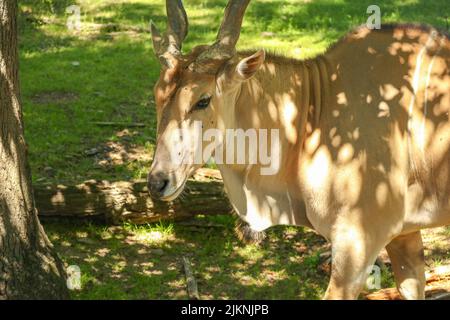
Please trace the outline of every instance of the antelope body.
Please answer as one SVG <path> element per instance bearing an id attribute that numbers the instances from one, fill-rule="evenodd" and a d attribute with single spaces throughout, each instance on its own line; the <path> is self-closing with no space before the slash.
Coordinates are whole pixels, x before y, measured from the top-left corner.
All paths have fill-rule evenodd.
<path id="1" fill-rule="evenodd" d="M 325 299 L 356 299 L 380 250 L 387 247 L 399 291 L 405 299 L 423 299 L 425 285 L 423 249 L 420 230 L 450 224 L 450 46 L 448 36 L 429 27 L 410 25 L 383 26 L 381 30 L 371 30 L 361 27 L 351 32 L 324 54 L 314 59 L 302 61 L 269 55 L 261 51 L 254 53 L 236 53 L 235 46 L 238 39 L 244 12 L 249 2 L 230 0 L 216 42 L 210 46 L 199 46 L 186 55 L 181 54 L 181 44 L 187 33 L 187 19 L 181 1 L 167 1 L 168 29 L 164 36 L 152 25 L 153 45 L 162 65 L 160 77 L 155 87 L 158 123 L 157 147 L 149 177 L 149 191 L 153 197 L 169 201 L 177 197 L 189 176 L 203 164 L 190 161 L 175 165 L 171 160 L 171 149 L 183 139 L 172 134 L 179 127 L 192 128 L 195 121 L 201 121 L 204 129 L 213 128 L 222 132 L 231 128 L 253 128 L 278 129 L 280 133 L 280 168 L 275 175 L 261 175 L 259 164 L 223 164 L 219 166 L 229 198 L 239 216 L 257 231 L 279 224 L 302 225 L 312 228 L 332 243 L 332 272 Z M 186 148 L 179 152 L 185 160 L 193 158 L 193 150 Z"/>

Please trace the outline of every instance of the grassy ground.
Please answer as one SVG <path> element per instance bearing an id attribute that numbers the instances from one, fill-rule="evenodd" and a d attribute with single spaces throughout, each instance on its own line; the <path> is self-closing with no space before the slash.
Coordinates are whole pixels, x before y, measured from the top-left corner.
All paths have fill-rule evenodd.
<path id="1" fill-rule="evenodd" d="M 181 261 L 182 257 L 188 257 L 191 261 L 202 299 L 270 299 L 319 298 L 323 292 L 327 279 L 326 270 L 317 269 L 322 261 L 319 256 L 327 247 L 323 239 L 317 237 L 314 233 L 295 228 L 276 228 L 270 232 L 266 241 L 261 245 L 244 245 L 237 240 L 233 228 L 233 220 L 228 217 L 221 216 L 208 219 L 208 224 L 214 223 L 214 227 L 187 226 L 182 224 L 160 224 L 145 226 L 126 225 L 122 227 L 106 227 L 93 224 L 65 222 L 53 222 L 45 224 L 47 233 L 68 265 L 79 265 L 82 272 L 82 290 L 73 294 L 76 299 L 187 299 L 184 270 Z M 196 224 L 205 222 L 205 218 L 196 218 Z"/>
<path id="2" fill-rule="evenodd" d="M 20 0 L 20 71 L 27 141 L 34 183 L 76 183 L 89 179 L 125 180 L 144 177 L 150 164 L 155 138 L 155 118 L 152 88 L 159 72 L 159 66 L 152 52 L 150 37 L 147 31 L 148 22 L 151 18 L 162 30 L 165 24 L 164 1 L 158 0 L 57 0 Z M 180 260 L 183 255 L 192 258 L 202 298 L 318 298 L 324 291 L 328 277 L 319 254 L 327 249 L 325 242 L 313 233 L 297 228 L 275 228 L 261 247 L 243 245 L 237 240 L 232 230 L 233 217 L 216 217 L 213 222 L 221 227 L 192 227 L 175 224 L 140 227 L 124 226 L 111 228 L 78 222 L 45 222 L 45 228 L 67 264 L 79 264 L 83 275 L 83 290 L 74 293 L 74 298 L 186 298 Z M 264 48 L 297 58 L 311 57 L 323 51 L 353 26 L 364 23 L 368 16 L 366 10 L 372 0 L 259 0 L 252 2 L 246 16 L 239 44 L 239 49 Z M 380 2 L 383 22 L 415 21 L 428 23 L 447 29 L 448 0 L 393 0 Z M 190 31 L 184 46 L 185 51 L 197 44 L 212 42 L 227 0 L 191 0 L 185 1 L 190 23 Z M 450 237 L 447 231 L 438 231 L 438 238 L 430 238 L 427 251 L 430 266 L 449 262 L 450 254 L 441 243 Z M 79 32 L 68 30 L 66 7 L 75 3 L 80 5 L 82 28 Z M 122 124 L 106 127 L 94 124 L 101 121 L 117 122 Z M 384 275 L 383 286 L 392 285 L 392 278 Z M 133 123 L 144 123 L 145 127 L 133 127 Z"/>

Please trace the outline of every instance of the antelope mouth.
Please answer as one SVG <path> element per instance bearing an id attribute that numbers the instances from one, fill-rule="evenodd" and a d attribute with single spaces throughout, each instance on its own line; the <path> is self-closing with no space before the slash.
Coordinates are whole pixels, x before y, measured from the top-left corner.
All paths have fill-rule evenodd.
<path id="1" fill-rule="evenodd" d="M 170 190 L 159 199 L 160 200 L 166 202 L 170 202 L 175 200 L 183 191 L 185 187 L 188 178 L 186 175 L 186 177 L 180 185 L 172 190 Z"/>

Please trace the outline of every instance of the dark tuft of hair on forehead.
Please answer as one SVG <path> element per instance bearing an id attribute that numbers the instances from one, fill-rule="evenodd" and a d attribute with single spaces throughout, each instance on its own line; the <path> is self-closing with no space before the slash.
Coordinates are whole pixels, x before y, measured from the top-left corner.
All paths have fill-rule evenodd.
<path id="1" fill-rule="evenodd" d="M 256 231 L 251 228 L 249 224 L 240 219 L 239 219 L 235 227 L 235 232 L 237 235 L 240 241 L 244 242 L 246 244 L 260 244 L 266 237 L 266 233 L 263 231 Z"/>

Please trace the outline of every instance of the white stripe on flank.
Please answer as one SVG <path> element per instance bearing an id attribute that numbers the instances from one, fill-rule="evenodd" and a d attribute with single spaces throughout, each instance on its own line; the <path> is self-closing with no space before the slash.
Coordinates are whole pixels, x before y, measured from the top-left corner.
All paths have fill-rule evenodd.
<path id="1" fill-rule="evenodd" d="M 416 99 L 416 95 L 419 87 L 420 75 L 421 68 L 423 60 L 423 56 L 425 52 L 427 47 L 430 45 L 432 40 L 433 40 L 431 36 L 430 36 L 427 41 L 427 42 L 424 46 L 420 51 L 417 58 L 415 72 L 414 72 L 412 85 L 413 89 L 413 95 L 409 106 L 408 113 L 408 132 L 411 133 L 411 121 L 414 105 Z"/>
<path id="2" fill-rule="evenodd" d="M 417 57 L 416 63 L 416 67 L 414 72 L 412 84 L 413 89 L 413 93 L 408 110 L 408 114 L 407 131 L 408 131 L 407 138 L 408 152 L 410 165 L 414 165 L 414 159 L 412 153 L 411 137 L 412 123 L 412 119 L 415 101 L 416 101 L 416 96 L 418 91 L 420 78 L 420 73 L 422 65 L 424 53 L 433 40 L 434 37 L 432 33 L 429 37 L 426 43 L 420 51 Z"/>
<path id="3" fill-rule="evenodd" d="M 442 43 L 441 43 L 439 48 L 435 53 L 433 56 L 428 69 L 426 80 L 425 90 L 424 101 L 423 122 L 421 128 L 421 144 L 422 150 L 424 153 L 425 149 L 425 134 L 426 118 L 428 110 L 428 90 L 431 76 L 432 68 L 433 68 L 436 56 L 438 55 L 442 48 Z"/>
<path id="4" fill-rule="evenodd" d="M 436 56 L 437 55 L 434 55 L 430 63 L 427 74 L 425 89 L 424 101 L 423 120 L 421 128 L 421 147 L 423 152 L 425 148 L 425 132 L 426 118 L 428 110 L 428 104 L 427 106 L 428 100 L 428 89 L 432 70 Z"/>

